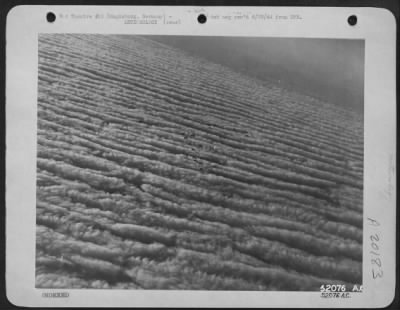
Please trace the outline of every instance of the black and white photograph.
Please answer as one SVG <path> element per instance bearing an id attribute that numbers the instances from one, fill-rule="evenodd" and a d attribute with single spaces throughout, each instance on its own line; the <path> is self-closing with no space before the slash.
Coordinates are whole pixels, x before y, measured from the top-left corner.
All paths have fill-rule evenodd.
<path id="1" fill-rule="evenodd" d="M 364 60 L 365 42 L 361 39 L 213 36 L 40 33 L 38 39 L 35 287 L 45 289 L 209 290 L 226 291 L 320 291 L 321 285 L 345 285 L 350 288 L 363 285 Z"/>

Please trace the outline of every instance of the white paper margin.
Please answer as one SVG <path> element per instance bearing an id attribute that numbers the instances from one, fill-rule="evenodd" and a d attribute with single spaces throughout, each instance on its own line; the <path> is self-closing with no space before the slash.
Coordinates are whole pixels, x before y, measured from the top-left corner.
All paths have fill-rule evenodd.
<path id="1" fill-rule="evenodd" d="M 396 24 L 394 16 L 388 10 L 376 8 L 240 7 L 226 7 L 74 6 L 17 6 L 8 13 L 6 29 L 6 261 L 6 290 L 9 301 L 17 306 L 58 307 L 88 306 L 115 307 L 287 307 L 384 307 L 392 302 L 395 292 L 396 144 L 396 95 L 395 48 Z M 105 33 L 244 36 L 337 38 L 364 39 L 365 43 L 364 175 L 363 292 L 351 295 L 349 299 L 321 298 L 320 292 L 280 292 L 141 290 L 103 290 L 87 289 L 51 290 L 35 289 L 35 232 L 36 210 L 36 143 L 37 107 L 38 33 Z M 126 14 L 159 13 L 180 16 L 181 25 L 125 25 L 115 20 L 82 20 L 73 22 L 59 19 L 53 24 L 46 22 L 45 15 L 50 11 L 58 13 L 92 14 L 103 13 Z M 209 14 L 222 14 L 226 12 L 240 12 L 282 14 L 301 14 L 302 22 L 286 21 L 232 22 L 214 21 L 202 25 L 197 22 L 198 12 Z M 372 279 L 371 250 L 371 235 L 379 233 L 379 244 L 384 273 L 383 278 Z M 69 298 L 43 298 L 41 293 L 50 291 L 69 292 Z M 358 24 L 352 28 L 347 24 L 347 17 L 353 14 L 358 16 Z M 379 221 L 380 227 L 371 227 L 368 217 Z"/>

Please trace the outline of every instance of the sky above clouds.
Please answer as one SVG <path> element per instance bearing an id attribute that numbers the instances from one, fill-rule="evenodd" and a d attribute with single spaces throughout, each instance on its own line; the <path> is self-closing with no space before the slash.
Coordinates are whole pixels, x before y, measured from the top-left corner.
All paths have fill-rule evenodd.
<path id="1" fill-rule="evenodd" d="M 364 98 L 364 40 L 302 38 L 220 37 L 182 36 L 148 36 L 146 37 L 185 51 L 193 55 L 221 64 L 258 79 L 277 82 L 283 87 L 296 90 L 316 97 L 328 102 L 348 107 L 363 112 Z"/>

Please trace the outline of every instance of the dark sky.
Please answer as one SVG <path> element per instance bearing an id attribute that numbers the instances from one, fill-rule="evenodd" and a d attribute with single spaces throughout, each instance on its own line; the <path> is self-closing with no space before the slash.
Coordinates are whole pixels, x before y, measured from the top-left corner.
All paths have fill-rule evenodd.
<path id="1" fill-rule="evenodd" d="M 364 40 L 328 39 L 300 38 L 224 37 L 180 36 L 147 36 L 148 38 L 183 50 L 189 53 L 229 67 L 235 70 L 262 80 L 280 81 L 281 86 L 315 96 L 329 102 L 363 111 L 364 75 Z"/>

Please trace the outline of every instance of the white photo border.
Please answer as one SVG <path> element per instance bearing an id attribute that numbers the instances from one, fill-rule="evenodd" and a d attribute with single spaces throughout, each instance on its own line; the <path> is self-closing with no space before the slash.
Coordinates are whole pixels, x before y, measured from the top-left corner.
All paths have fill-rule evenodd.
<path id="1" fill-rule="evenodd" d="M 51 307 L 97 306 L 106 307 L 301 307 L 311 308 L 330 307 L 384 307 L 392 303 L 395 293 L 396 233 L 396 21 L 391 12 L 381 8 L 295 7 L 217 7 L 127 6 L 31 6 L 16 6 L 8 13 L 6 30 L 6 290 L 9 301 L 17 306 Z M 38 35 L 42 33 L 83 33 L 161 35 L 285 37 L 352 39 L 365 40 L 364 129 L 363 292 L 351 294 L 351 298 L 322 298 L 320 292 L 287 292 L 156 290 L 35 289 L 36 181 L 38 53 Z M 45 17 L 49 11 L 59 14 L 167 14 L 180 18 L 180 24 L 125 25 L 120 19 L 58 19 L 53 23 L 48 23 Z M 237 12 L 300 15 L 302 20 L 227 21 L 220 19 L 200 25 L 197 20 L 198 14 L 233 14 Z M 383 275 L 374 279 L 371 251 L 371 244 L 376 241 L 378 235 Z M 43 292 L 67 292 L 68 298 L 43 298 Z M 351 27 L 347 22 L 347 17 L 354 14 L 358 17 L 358 25 Z"/>

